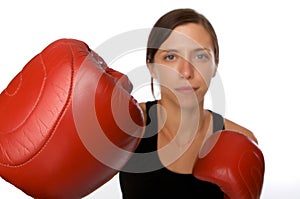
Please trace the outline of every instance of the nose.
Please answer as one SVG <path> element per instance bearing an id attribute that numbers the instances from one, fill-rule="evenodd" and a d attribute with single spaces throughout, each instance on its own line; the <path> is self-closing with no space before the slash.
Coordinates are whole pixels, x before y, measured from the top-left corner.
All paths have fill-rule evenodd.
<path id="1" fill-rule="evenodd" d="M 179 62 L 178 71 L 180 75 L 180 77 L 187 79 L 189 79 L 193 77 L 194 73 L 194 68 L 190 61 L 186 59 L 182 58 L 180 64 Z"/>

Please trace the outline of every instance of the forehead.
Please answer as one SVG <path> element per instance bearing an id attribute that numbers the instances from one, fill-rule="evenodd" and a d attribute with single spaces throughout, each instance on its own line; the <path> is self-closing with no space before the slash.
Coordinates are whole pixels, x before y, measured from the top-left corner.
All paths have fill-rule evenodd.
<path id="1" fill-rule="evenodd" d="M 179 26 L 174 29 L 170 35 L 162 44 L 160 48 L 162 49 L 177 48 L 199 48 L 199 47 L 203 48 L 212 49 L 212 45 L 211 38 L 209 34 L 202 25 L 193 23 L 187 23 L 189 24 L 181 25 Z"/>

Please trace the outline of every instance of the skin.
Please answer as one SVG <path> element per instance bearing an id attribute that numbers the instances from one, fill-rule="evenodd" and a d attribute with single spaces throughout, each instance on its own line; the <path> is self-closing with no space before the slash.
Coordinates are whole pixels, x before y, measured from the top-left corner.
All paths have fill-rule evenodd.
<path id="1" fill-rule="evenodd" d="M 201 147 L 207 137 L 212 134 L 212 117 L 211 113 L 203 108 L 204 102 L 204 97 L 209 87 L 211 79 L 215 76 L 218 66 L 214 63 L 213 48 L 210 36 L 203 26 L 195 23 L 189 23 L 175 28 L 172 34 L 162 44 L 154 57 L 154 63 L 147 63 L 148 68 L 153 78 L 157 79 L 160 84 L 161 90 L 161 98 L 158 102 L 159 105 L 157 111 L 159 131 L 158 138 L 158 152 L 161 162 L 170 170 L 177 173 L 187 174 L 191 173 Z M 244 134 L 256 142 L 258 142 L 251 131 L 225 118 L 224 122 L 226 130 L 232 130 Z M 140 104 L 145 116 L 146 110 L 145 103 Z"/>

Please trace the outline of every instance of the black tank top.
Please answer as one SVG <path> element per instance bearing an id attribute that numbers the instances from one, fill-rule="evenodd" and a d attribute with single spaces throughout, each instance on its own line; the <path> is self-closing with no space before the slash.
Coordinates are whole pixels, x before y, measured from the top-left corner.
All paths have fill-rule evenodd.
<path id="1" fill-rule="evenodd" d="M 157 122 L 157 114 L 156 101 L 146 103 L 146 109 L 147 117 L 145 133 L 137 149 L 131 158 L 119 174 L 120 183 L 123 199 L 138 199 L 177 198 L 196 198 L 223 199 L 224 195 L 218 186 L 211 183 L 202 181 L 197 179 L 191 174 L 179 174 L 171 171 L 163 166 L 159 159 L 157 152 L 157 133 L 158 129 Z M 211 112 L 213 117 L 213 132 L 224 129 L 223 117 L 217 113 Z"/>

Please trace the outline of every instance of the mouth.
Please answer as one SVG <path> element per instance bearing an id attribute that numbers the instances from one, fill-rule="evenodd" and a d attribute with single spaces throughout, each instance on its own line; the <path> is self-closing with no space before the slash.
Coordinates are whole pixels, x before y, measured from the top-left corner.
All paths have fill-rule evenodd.
<path id="1" fill-rule="evenodd" d="M 185 86 L 181 87 L 175 88 L 176 91 L 183 94 L 189 94 L 194 93 L 200 88 L 198 87 Z"/>

